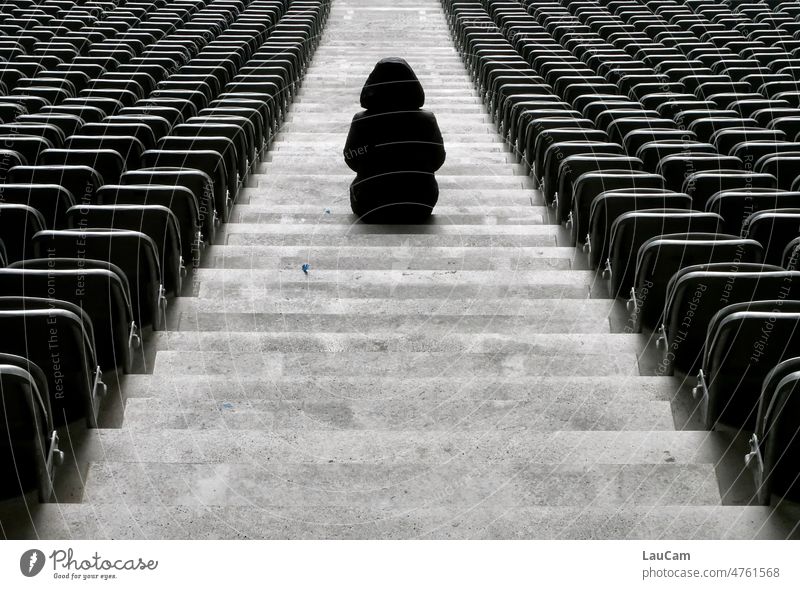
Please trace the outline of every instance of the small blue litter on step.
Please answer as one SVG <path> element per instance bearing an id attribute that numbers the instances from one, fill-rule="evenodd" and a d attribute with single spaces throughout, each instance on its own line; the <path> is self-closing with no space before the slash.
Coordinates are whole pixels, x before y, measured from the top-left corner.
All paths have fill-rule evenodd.
<path id="1" fill-rule="evenodd" d="M 310 268 L 310 264 L 308 263 L 304 263 L 301 267 L 302 271 L 307 275 Z"/>
<path id="2" fill-rule="evenodd" d="M 221 404 L 222 409 L 233 409 L 234 407 L 233 403 L 227 402 L 225 402 Z"/>
<path id="3" fill-rule="evenodd" d="M 327 208 L 325 208 L 324 211 L 325 214 L 331 214 L 331 209 Z"/>

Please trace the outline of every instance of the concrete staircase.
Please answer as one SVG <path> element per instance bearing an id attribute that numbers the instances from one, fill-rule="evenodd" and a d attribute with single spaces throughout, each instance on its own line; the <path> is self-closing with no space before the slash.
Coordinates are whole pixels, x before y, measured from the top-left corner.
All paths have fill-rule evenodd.
<path id="1" fill-rule="evenodd" d="M 568 247 L 530 181 L 495 132 L 451 42 L 441 7 L 435 0 L 336 0 L 323 40 L 286 123 L 194 278 L 194 295 L 173 301 L 168 331 L 155 334 L 148 345 L 155 353 L 153 373 L 124 378 L 125 409 L 121 427 L 91 431 L 75 454 L 83 467 L 79 492 L 35 511 L 32 535 L 55 538 L 784 538 L 792 534 L 793 518 L 768 508 L 746 505 L 752 488 L 742 469 L 743 440 L 699 430 L 682 379 L 656 376 L 648 338 L 626 332 L 621 304 L 604 298 L 579 253 Z M 438 176 L 442 194 L 432 223 L 420 226 L 369 226 L 358 224 L 349 211 L 348 186 L 353 176 L 343 162 L 342 149 L 363 82 L 378 58 L 403 55 L 418 72 L 443 132 L 448 158 Z"/>

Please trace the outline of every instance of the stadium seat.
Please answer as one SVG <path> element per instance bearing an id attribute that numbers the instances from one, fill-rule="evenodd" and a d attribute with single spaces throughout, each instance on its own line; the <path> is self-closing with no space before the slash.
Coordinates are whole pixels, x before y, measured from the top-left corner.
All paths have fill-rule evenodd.
<path id="1" fill-rule="evenodd" d="M 55 426 L 85 418 L 89 427 L 96 427 L 99 406 L 106 389 L 92 344 L 93 338 L 82 318 L 74 313 L 63 308 L 52 308 L 52 299 L 45 299 L 43 308 L 9 310 L 4 307 L 0 312 L 0 328 L 6 337 L 0 339 L 0 352 L 25 357 L 42 369 L 47 379 Z M 50 340 L 53 329 L 57 330 L 57 341 Z"/>
<path id="2" fill-rule="evenodd" d="M 800 501 L 798 485 L 798 455 L 797 418 L 798 412 L 796 388 L 800 379 L 800 360 L 796 357 L 787 359 L 773 367 L 763 381 L 758 402 L 756 429 L 750 440 L 750 452 L 746 457 L 746 463 L 753 475 L 758 503 L 769 504 L 771 495 L 776 494 L 781 500 Z"/>
<path id="3" fill-rule="evenodd" d="M 776 299 L 751 301 L 729 305 L 719 310 L 709 322 L 703 359 L 694 394 L 699 401 L 706 428 L 713 429 L 721 426 L 752 431 L 756 429 L 759 395 L 763 381 L 771 369 L 785 359 L 796 357 L 800 350 L 800 301 Z"/>

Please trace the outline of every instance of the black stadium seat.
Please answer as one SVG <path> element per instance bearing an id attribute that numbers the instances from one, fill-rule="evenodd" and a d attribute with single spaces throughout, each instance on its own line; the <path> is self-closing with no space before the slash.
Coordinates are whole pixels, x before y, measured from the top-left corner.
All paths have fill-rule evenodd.
<path id="1" fill-rule="evenodd" d="M 72 193 L 61 186 L 54 184 L 26 184 L 0 184 L 0 202 L 11 204 L 28 205 L 42 214 L 46 228 L 59 228 L 65 226 L 66 212 L 70 207 L 76 204 Z"/>
<path id="2" fill-rule="evenodd" d="M 6 336 L 0 339 L 0 352 L 24 356 L 41 368 L 47 379 L 54 421 L 58 425 L 85 418 L 90 427 L 96 427 L 100 402 L 106 391 L 92 344 L 93 338 L 81 316 L 63 308 L 53 308 L 51 299 L 44 299 L 42 304 L 28 310 L 8 310 L 6 305 L 0 305 L 0 331 Z M 49 338 L 55 328 L 58 334 L 58 340 L 55 345 Z"/>
<path id="3" fill-rule="evenodd" d="M 200 231 L 191 241 L 192 246 L 198 251 L 195 255 L 199 255 L 199 250 L 203 242 L 213 241 L 217 224 L 219 220 L 215 215 L 214 203 L 215 191 L 212 178 L 201 170 L 189 168 L 166 167 L 144 168 L 137 170 L 124 172 L 120 180 L 121 185 L 149 185 L 187 188 L 194 196 L 197 203 L 197 213 Z M 177 215 L 181 221 L 182 233 L 186 231 L 183 215 Z M 182 244 L 184 248 L 189 245 L 182 236 Z"/>
<path id="4" fill-rule="evenodd" d="M 798 486 L 797 467 L 798 454 L 797 417 L 799 412 L 797 388 L 800 383 L 800 358 L 795 357 L 787 359 L 773 367 L 763 380 L 758 403 L 755 432 L 750 439 L 750 452 L 746 457 L 746 464 L 753 474 L 758 503 L 769 504 L 771 494 L 793 501 L 800 501 L 800 486 Z"/>
<path id="5" fill-rule="evenodd" d="M 661 325 L 668 283 L 672 276 L 682 268 L 694 265 L 727 262 L 762 263 L 764 255 L 762 246 L 756 241 L 722 233 L 679 233 L 655 236 L 643 243 L 637 254 L 634 285 L 631 289 L 628 307 L 633 316 L 633 324 L 636 332 L 644 328 L 655 329 Z"/>
<path id="6" fill-rule="evenodd" d="M 642 244 L 652 237 L 663 234 L 696 232 L 705 233 L 718 233 L 721 227 L 722 218 L 713 213 L 675 209 L 651 209 L 625 213 L 616 218 L 611 227 L 609 241 L 608 253 L 603 270 L 603 278 L 608 280 L 609 293 L 613 296 L 627 297 L 633 284 L 635 269 L 636 257 Z"/>
<path id="7" fill-rule="evenodd" d="M 0 353 L 0 433 L 0 462 L 2 469 L 0 488 L 0 499 L 6 499 L 23 494 L 37 488 L 40 501 L 49 501 L 52 495 L 55 470 L 63 461 L 63 452 L 58 448 L 59 438 L 54 425 L 47 380 L 41 368 L 23 357 L 14 354 Z"/>
<path id="8" fill-rule="evenodd" d="M 16 166 L 9 171 L 8 178 L 8 183 L 27 184 L 41 184 L 58 185 L 71 193 L 77 203 L 90 203 L 94 201 L 96 191 L 102 184 L 102 179 L 97 171 L 89 166 L 77 165 L 40 165 L 36 166 Z"/>
<path id="9" fill-rule="evenodd" d="M 181 253 L 181 240 L 179 220 L 168 207 L 149 202 L 145 200 L 140 204 L 119 204 L 93 205 L 83 205 L 71 208 L 67 213 L 68 227 L 75 229 L 96 228 L 121 229 L 140 232 L 148 236 L 157 247 L 158 257 L 164 276 L 164 286 L 167 292 L 179 296 L 181 291 L 181 281 L 186 271 Z M 101 188 L 100 202 L 105 202 L 106 196 Z M 169 189 L 174 194 L 177 189 Z"/>
<path id="10" fill-rule="evenodd" d="M 116 183 L 125 169 L 125 161 L 119 153 L 112 149 L 88 149 L 66 148 L 64 149 L 47 149 L 42 153 L 41 164 L 49 166 L 85 166 L 91 168 L 97 172 L 104 183 Z"/>
<path id="11" fill-rule="evenodd" d="M 779 209 L 762 209 L 748 216 L 742 227 L 742 235 L 760 242 L 764 249 L 766 263 L 780 265 L 783 260 L 783 253 L 788 244 L 800 234 L 800 208 L 781 208 Z"/>
<path id="12" fill-rule="evenodd" d="M 685 373 L 693 373 L 701 361 L 708 326 L 714 314 L 723 307 L 735 303 L 763 299 L 796 299 L 800 290 L 800 273 L 788 272 L 777 266 L 732 262 L 724 262 L 684 267 L 671 278 L 668 284 L 663 323 L 660 329 L 659 344 L 664 351 L 664 369 L 670 375 L 675 368 Z"/>
<path id="13" fill-rule="evenodd" d="M 777 299 L 753 301 L 728 305 L 717 312 L 709 324 L 702 367 L 699 372 L 695 396 L 699 399 L 706 427 L 711 430 L 719 425 L 754 431 L 756 426 L 760 387 L 771 368 L 785 359 L 800 356 L 800 301 Z"/>
<path id="14" fill-rule="evenodd" d="M 3 282 L 0 286 L 0 296 L 20 296 L 24 293 L 28 296 L 52 297 L 56 294 L 60 300 L 72 302 L 83 309 L 93 324 L 99 364 L 103 370 L 122 368 L 127 372 L 132 369 L 141 339 L 140 329 L 133 318 L 129 283 L 122 270 L 110 263 L 97 260 L 49 257 L 45 258 L 33 258 L 17 262 L 2 271 Z"/>
<path id="15" fill-rule="evenodd" d="M 571 231 L 572 244 L 582 243 L 588 229 L 591 207 L 594 200 L 600 194 L 616 190 L 643 191 L 664 189 L 664 180 L 662 176 L 646 172 L 610 169 L 610 170 L 584 172 L 575 179 L 572 189 L 572 200 L 571 209 L 568 214 L 567 226 Z"/>
<path id="16" fill-rule="evenodd" d="M 584 250 L 588 253 L 590 265 L 593 269 L 598 269 L 608 256 L 608 248 L 612 225 L 621 214 L 638 210 L 661 209 L 678 209 L 687 210 L 691 209 L 691 198 L 687 195 L 661 189 L 644 189 L 636 188 L 607 191 L 598 195 L 592 200 L 589 213 L 589 224 L 587 233 L 584 239 Z"/>
<path id="17" fill-rule="evenodd" d="M 129 282 L 134 319 L 140 327 L 162 328 L 165 319 L 166 301 L 157 246 L 149 236 L 137 231 L 87 228 L 51 231 L 43 231 L 35 235 L 33 240 L 36 257 L 84 258 L 108 262 L 118 267 L 123 271 Z"/>
<path id="18" fill-rule="evenodd" d="M 219 152 L 206 149 L 157 149 L 147 151 L 143 154 L 142 161 L 143 168 L 157 168 L 188 169 L 197 170 L 208 175 L 212 180 L 214 206 L 212 214 L 217 216 L 222 221 L 226 221 L 235 196 L 230 194 L 228 173 L 224 158 Z M 111 180 L 107 183 L 116 183 Z"/>

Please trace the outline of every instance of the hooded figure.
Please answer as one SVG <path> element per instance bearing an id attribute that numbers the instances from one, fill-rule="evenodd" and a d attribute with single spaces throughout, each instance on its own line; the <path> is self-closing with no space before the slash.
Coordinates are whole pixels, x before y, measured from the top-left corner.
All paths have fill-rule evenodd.
<path id="1" fill-rule="evenodd" d="M 386 58 L 379 61 L 368 78 L 361 92 L 360 103 L 365 110 L 354 115 L 344 150 L 346 164 L 358 174 L 350 187 L 351 208 L 364 222 L 406 223 L 424 220 L 430 215 L 438 199 L 438 186 L 434 173 L 445 162 L 445 152 L 441 133 L 433 113 L 421 109 L 425 98 L 424 91 L 417 77 L 406 61 L 400 58 Z"/>

